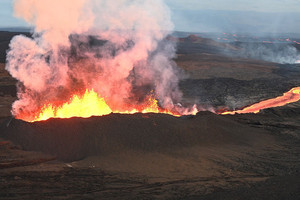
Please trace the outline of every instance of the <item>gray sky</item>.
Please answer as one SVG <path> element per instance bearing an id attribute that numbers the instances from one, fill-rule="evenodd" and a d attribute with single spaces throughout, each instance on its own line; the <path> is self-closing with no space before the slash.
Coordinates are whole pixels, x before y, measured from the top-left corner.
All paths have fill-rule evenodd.
<path id="1" fill-rule="evenodd" d="M 269 12 L 300 12 L 300 0 L 165 0 L 166 3 L 173 9 L 196 10 L 217 10 L 238 11 L 246 11 Z"/>
<path id="2" fill-rule="evenodd" d="M 14 17 L 13 16 L 13 11 L 12 4 L 13 0 L 0 0 L 0 27 L 10 27 L 21 26 L 25 26 L 26 24 L 24 21 L 17 19 Z"/>
<path id="3" fill-rule="evenodd" d="M 300 0 L 165 0 L 165 1 L 172 11 L 172 18 L 175 25 L 175 30 L 199 32 L 271 32 L 293 32 L 300 33 Z M 0 0 L 0 27 L 7 27 L 26 26 L 26 23 L 19 19 L 14 18 L 13 15 L 12 4 L 13 0 Z"/>

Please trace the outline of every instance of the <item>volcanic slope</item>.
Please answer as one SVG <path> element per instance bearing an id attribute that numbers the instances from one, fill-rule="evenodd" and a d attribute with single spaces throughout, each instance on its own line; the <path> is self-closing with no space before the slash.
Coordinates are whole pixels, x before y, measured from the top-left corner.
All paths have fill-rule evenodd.
<path id="1" fill-rule="evenodd" d="M 39 185 L 41 191 L 35 191 L 34 197 L 64 198 L 66 191 L 62 189 L 62 185 L 68 184 L 67 197 L 80 199 L 84 193 L 78 191 L 89 191 L 86 197 L 96 196 L 105 199 L 130 199 L 134 197 L 142 198 L 161 199 L 171 198 L 175 199 L 199 197 L 221 193 L 230 193 L 229 198 L 233 191 L 245 190 L 246 185 L 256 188 L 256 181 L 265 181 L 274 176 L 278 177 L 287 174 L 296 174 L 299 169 L 299 138 L 295 137 L 285 136 L 276 128 L 271 131 L 263 130 L 268 127 L 264 122 L 259 128 L 250 126 L 257 123 L 250 119 L 246 121 L 241 119 L 246 117 L 222 116 L 207 112 L 201 112 L 194 116 L 186 116 L 178 118 L 163 114 L 138 114 L 130 115 L 112 114 L 101 117 L 61 119 L 52 119 L 45 121 L 30 123 L 19 120 L 8 118 L 1 125 L 1 137 L 11 141 L 27 152 L 34 151 L 39 151 L 47 153 L 43 156 L 35 153 L 35 163 L 19 163 L 19 167 L 6 166 L 1 172 L 4 181 L 0 185 L 3 189 L 0 193 L 0 197 L 14 196 L 16 200 L 20 197 L 32 197 L 23 194 L 33 189 L 28 189 L 28 185 Z M 58 158 L 58 162 L 42 163 L 53 158 L 49 154 Z M 291 193 L 286 195 L 294 195 L 296 190 L 291 188 Z M 45 176 L 50 182 L 40 178 Z M 270 115 L 269 120 L 273 119 L 275 115 Z M 97 184 L 86 184 L 90 181 Z M 12 176 L 17 178 L 12 182 Z M 56 179 L 56 184 L 50 181 Z M 31 159 L 27 154 L 27 160 Z"/>
<path id="2" fill-rule="evenodd" d="M 2 132 L 1 136 L 14 142 L 22 146 L 27 150 L 41 151 L 55 156 L 59 159 L 67 161 L 79 160 L 92 155 L 97 155 L 101 156 L 112 153 L 118 153 L 126 151 L 151 152 L 165 153 L 196 146 L 218 146 L 223 147 L 227 145 L 253 146 L 265 147 L 267 143 L 272 144 L 270 137 L 266 135 L 263 131 L 242 125 L 226 118 L 209 112 L 201 112 L 194 116 L 184 116 L 179 118 L 163 114 L 134 114 L 132 115 L 112 114 L 100 117 L 94 117 L 86 119 L 79 118 L 63 119 L 52 119 L 45 121 L 30 123 L 14 119 L 10 119 L 3 123 Z"/>
<path id="3" fill-rule="evenodd" d="M 127 115 L 113 114 L 101 117 L 94 117 L 87 119 L 76 118 L 68 119 L 53 119 L 41 122 L 29 123 L 13 119 L 8 119 L 1 126 L 1 136 L 21 146 L 25 151 L 40 151 L 55 156 L 60 160 L 69 161 L 71 166 L 79 168 L 97 168 L 109 172 L 130 173 L 140 176 L 145 176 L 152 181 L 171 181 L 188 178 L 192 179 L 197 178 L 217 177 L 221 179 L 225 176 L 251 176 L 257 175 L 257 169 L 245 170 L 236 160 L 241 159 L 245 166 L 252 162 L 253 156 L 261 156 L 266 153 L 269 148 L 274 148 L 275 140 L 271 135 L 262 130 L 242 125 L 223 116 L 218 116 L 208 112 L 204 112 L 194 116 L 188 116 L 179 118 L 162 114 L 141 114 Z M 233 167 L 237 168 L 233 174 L 227 167 Z M 251 156 L 246 154 L 253 152 Z"/>
<path id="4" fill-rule="evenodd" d="M 103 117 L 60 119 L 52 119 L 45 121 L 29 123 L 12 118 L 10 113 L 11 105 L 16 97 L 15 80 L 8 75 L 2 63 L 0 82 L 0 109 L 1 113 L 0 146 L 1 166 L 0 177 L 0 199 L 153 199 L 240 199 L 298 199 L 299 195 L 300 145 L 299 102 L 282 107 L 269 109 L 257 114 L 251 114 L 228 116 L 220 116 L 207 112 L 201 112 L 195 116 L 176 117 L 160 114 L 141 114 L 127 115 L 113 114 Z M 220 54 L 219 49 L 223 46 L 216 43 L 204 45 L 197 38 L 197 42 L 183 41 L 179 46 L 177 64 L 189 75 L 179 84 L 184 94 L 184 103 L 199 103 L 215 108 L 220 107 L 239 108 L 255 102 L 281 95 L 292 87 L 299 86 L 300 71 L 298 65 L 281 65 L 274 63 L 237 58 L 230 58 Z M 181 52 L 188 49 L 191 44 L 195 47 L 192 52 Z"/>

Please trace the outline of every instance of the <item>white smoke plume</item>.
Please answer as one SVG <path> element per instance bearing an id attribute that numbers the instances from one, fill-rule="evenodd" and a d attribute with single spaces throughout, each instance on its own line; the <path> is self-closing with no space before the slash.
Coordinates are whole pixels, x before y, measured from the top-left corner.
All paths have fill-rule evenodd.
<path id="1" fill-rule="evenodd" d="M 83 89 L 93 89 L 103 97 L 112 109 L 121 111 L 125 107 L 129 108 L 133 105 L 142 102 L 148 93 L 153 90 L 161 107 L 171 109 L 179 102 L 182 95 L 178 88 L 179 76 L 179 71 L 172 59 L 175 55 L 175 44 L 165 39 L 173 28 L 169 10 L 162 0 L 120 0 L 116 1 L 104 0 L 15 0 L 14 5 L 15 15 L 24 19 L 35 27 L 32 39 L 21 35 L 13 38 L 7 56 L 7 63 L 6 68 L 12 76 L 19 80 L 18 91 L 18 99 L 13 105 L 13 114 L 17 116 L 26 113 L 33 113 L 42 106 L 50 102 L 59 102 L 68 99 L 73 92 Z"/>
<path id="2" fill-rule="evenodd" d="M 252 43 L 246 43 L 241 45 L 240 46 L 240 50 L 238 54 L 239 56 L 249 58 L 262 60 L 279 63 L 284 64 L 293 64 L 297 62 L 300 58 L 300 52 L 293 46 L 289 44 L 278 44 L 274 43 L 270 44 Z"/>

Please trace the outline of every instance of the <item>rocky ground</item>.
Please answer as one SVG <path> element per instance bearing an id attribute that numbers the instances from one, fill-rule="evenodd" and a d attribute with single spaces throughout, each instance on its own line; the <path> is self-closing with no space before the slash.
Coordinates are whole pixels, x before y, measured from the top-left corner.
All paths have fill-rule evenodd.
<path id="1" fill-rule="evenodd" d="M 114 114 L 104 117 L 95 117 L 88 119 L 77 118 L 66 120 L 53 119 L 45 122 L 28 123 L 12 118 L 10 112 L 11 104 L 16 98 L 15 82 L 4 69 L 4 63 L 0 65 L 0 199 L 208 199 L 300 199 L 300 101 L 283 107 L 267 109 L 257 114 L 248 114 L 223 116 L 201 111 L 197 116 L 188 116 L 177 118 L 171 116 L 150 114 L 120 115 Z M 262 61 L 227 57 L 220 53 L 220 48 L 225 48 L 223 44 L 216 43 L 209 41 L 189 38 L 180 42 L 176 62 L 185 73 L 185 79 L 179 84 L 184 93 L 184 104 L 200 103 L 203 107 L 217 109 L 228 108 L 233 109 L 245 106 L 264 99 L 276 97 L 291 88 L 300 85 L 300 65 L 283 65 Z M 192 47 L 193 52 L 186 52 Z"/>

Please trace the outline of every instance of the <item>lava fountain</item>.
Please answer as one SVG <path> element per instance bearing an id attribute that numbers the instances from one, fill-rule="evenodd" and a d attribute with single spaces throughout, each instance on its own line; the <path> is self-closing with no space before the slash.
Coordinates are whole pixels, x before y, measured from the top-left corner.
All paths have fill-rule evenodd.
<path id="1" fill-rule="evenodd" d="M 281 96 L 275 98 L 262 101 L 244 108 L 240 110 L 232 111 L 227 111 L 219 114 L 226 115 L 230 114 L 232 115 L 236 114 L 253 113 L 259 113 L 261 110 L 274 107 L 278 107 L 283 106 L 290 103 L 296 102 L 300 100 L 300 87 L 297 87 L 293 88 Z"/>
<path id="2" fill-rule="evenodd" d="M 112 112 L 123 113 L 147 112 L 164 113 L 175 115 L 191 114 L 197 112 L 195 106 L 188 108 L 180 105 L 182 94 L 178 85 L 182 76 L 179 69 L 173 59 L 176 54 L 175 43 L 166 39 L 173 28 L 169 10 L 162 0 L 124 0 L 120 1 L 98 0 L 30 0 L 14 0 L 14 7 L 15 15 L 23 19 L 35 27 L 32 37 L 16 36 L 11 40 L 7 57 L 6 68 L 12 76 L 18 80 L 18 100 L 13 103 L 12 113 L 16 118 L 28 121 L 34 121 L 45 120 L 49 118 L 61 118 L 99 116 L 108 114 Z"/>
<path id="3" fill-rule="evenodd" d="M 176 116 L 180 116 L 180 112 L 172 111 L 159 107 L 157 103 L 158 101 L 154 98 L 153 94 L 149 95 L 147 102 L 142 105 L 136 107 L 135 109 L 129 110 L 130 108 L 121 111 L 113 110 L 108 106 L 104 99 L 93 90 L 87 90 L 82 94 L 74 94 L 68 102 L 62 104 L 53 102 L 43 106 L 39 111 L 33 114 L 24 115 L 19 117 L 19 118 L 29 122 L 40 121 L 46 120 L 50 118 L 65 118 L 78 117 L 87 118 L 93 116 L 101 116 L 113 113 L 131 114 L 138 113 L 162 113 L 171 115 Z M 191 114 L 196 114 L 198 109 L 194 109 L 194 111 L 191 111 Z"/>

